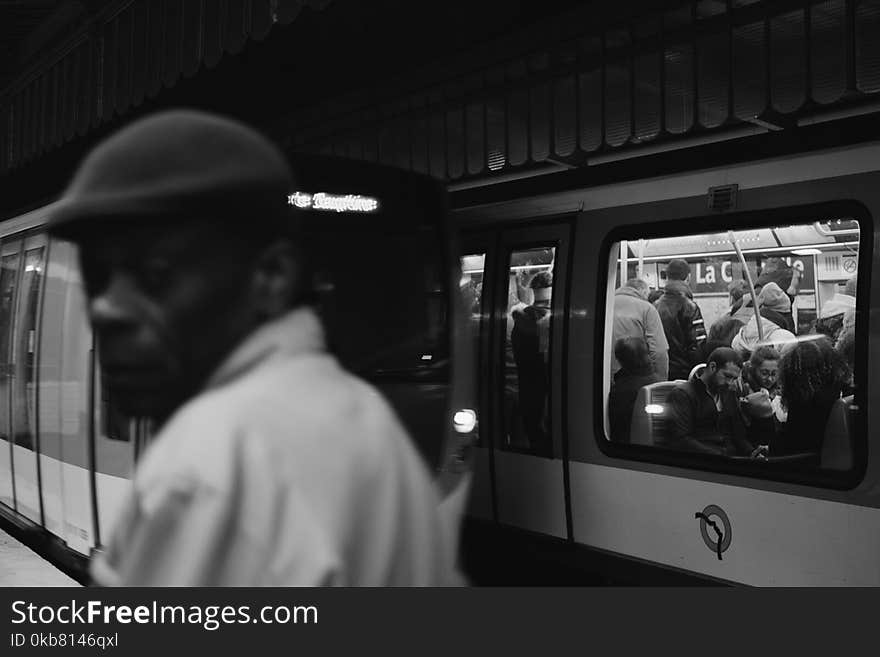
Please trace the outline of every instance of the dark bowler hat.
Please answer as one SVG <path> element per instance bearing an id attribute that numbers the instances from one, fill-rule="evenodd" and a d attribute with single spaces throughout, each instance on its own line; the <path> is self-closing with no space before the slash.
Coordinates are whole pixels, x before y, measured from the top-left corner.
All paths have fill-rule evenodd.
<path id="1" fill-rule="evenodd" d="M 119 130 L 96 146 L 81 163 L 63 196 L 51 213 L 49 227 L 52 234 L 74 240 L 99 219 L 102 223 L 158 218 L 184 221 L 188 218 L 215 218 L 219 221 L 242 220 L 258 231 L 263 221 L 268 228 L 291 218 L 286 198 L 293 186 L 291 169 L 280 150 L 255 130 L 237 121 L 196 110 L 171 110 L 142 118 Z"/>

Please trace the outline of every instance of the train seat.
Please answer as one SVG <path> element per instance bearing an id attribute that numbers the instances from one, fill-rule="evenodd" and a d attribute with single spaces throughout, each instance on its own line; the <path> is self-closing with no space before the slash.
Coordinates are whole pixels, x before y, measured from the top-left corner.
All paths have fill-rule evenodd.
<path id="1" fill-rule="evenodd" d="M 851 414 L 858 409 L 853 402 L 853 395 L 839 399 L 834 403 L 827 423 L 820 456 L 820 468 L 842 471 L 852 469 L 854 458 L 854 450 Z"/>
<path id="2" fill-rule="evenodd" d="M 666 400 L 673 389 L 683 381 L 662 381 L 644 386 L 640 389 L 633 407 L 630 440 L 631 444 L 652 445 L 662 441 L 662 434 L 668 418 L 668 410 L 666 406 Z"/>

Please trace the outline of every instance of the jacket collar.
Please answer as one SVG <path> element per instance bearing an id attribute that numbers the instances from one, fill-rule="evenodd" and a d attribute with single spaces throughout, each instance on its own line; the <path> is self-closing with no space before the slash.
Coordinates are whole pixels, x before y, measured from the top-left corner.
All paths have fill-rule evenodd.
<path id="1" fill-rule="evenodd" d="M 219 387 L 243 376 L 266 361 L 278 356 L 289 357 L 308 353 L 323 352 L 325 347 L 323 327 L 315 311 L 307 307 L 300 307 L 262 325 L 255 330 L 240 343 L 214 372 L 207 382 L 205 389 Z"/>
<path id="2" fill-rule="evenodd" d="M 642 300 L 647 302 L 637 291 L 631 288 L 627 287 L 621 287 L 615 291 L 615 296 L 626 296 Z"/>
<path id="3" fill-rule="evenodd" d="M 681 295 L 690 298 L 692 294 L 688 284 L 683 281 L 669 280 L 664 288 L 666 293 Z"/>

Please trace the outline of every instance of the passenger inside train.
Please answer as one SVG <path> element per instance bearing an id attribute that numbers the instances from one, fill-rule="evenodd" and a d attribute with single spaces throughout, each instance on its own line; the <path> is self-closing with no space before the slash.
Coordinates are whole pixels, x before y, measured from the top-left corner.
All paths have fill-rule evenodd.
<path id="1" fill-rule="evenodd" d="M 639 390 L 643 387 L 666 379 L 658 374 L 651 359 L 647 341 L 640 336 L 619 337 L 615 342 L 614 356 L 620 367 L 614 375 L 609 401 L 609 408 L 611 427 L 611 439 L 616 442 L 627 442 L 631 431 L 632 412 Z"/>
<path id="2" fill-rule="evenodd" d="M 550 312 L 553 290 L 553 267 L 555 248 L 536 248 L 511 252 L 507 279 L 508 297 L 506 319 L 506 339 L 504 345 L 504 411 L 505 449 L 538 454 L 550 453 L 549 383 L 551 379 L 550 342 L 552 316 Z"/>
<path id="3" fill-rule="evenodd" d="M 546 411 L 547 393 L 549 388 L 548 367 L 550 308 L 552 289 L 552 274 L 542 271 L 531 277 L 527 286 L 532 292 L 532 304 L 516 307 L 510 312 L 513 323 L 510 340 L 518 378 L 519 406 L 528 443 L 538 451 L 547 451 L 549 434 L 547 424 L 548 416 Z"/>
<path id="4" fill-rule="evenodd" d="M 669 374 L 653 381 L 638 366 L 625 380 L 641 383 L 636 391 L 621 386 L 615 364 L 622 354 L 640 353 L 637 344 L 623 345 L 616 332 L 620 314 L 628 311 L 629 300 L 609 291 L 606 320 L 606 431 L 609 441 L 650 446 L 659 449 L 760 462 L 768 461 L 798 468 L 824 468 L 822 454 L 835 435 L 843 449 L 851 448 L 849 414 L 853 405 L 855 358 L 858 331 L 857 290 L 860 230 L 856 219 L 836 219 L 717 233 L 630 239 L 612 244 L 609 286 L 623 280 L 628 288 L 645 289 L 645 305 L 652 293 L 668 346 Z"/>

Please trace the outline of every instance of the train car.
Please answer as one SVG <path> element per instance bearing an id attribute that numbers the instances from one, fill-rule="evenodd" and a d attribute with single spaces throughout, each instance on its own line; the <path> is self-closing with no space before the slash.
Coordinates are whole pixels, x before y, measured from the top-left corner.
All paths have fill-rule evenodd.
<path id="1" fill-rule="evenodd" d="M 289 206 L 303 218 L 303 253 L 313 277 L 313 300 L 323 317 L 329 345 L 346 368 L 375 384 L 398 412 L 443 492 L 443 509 L 455 523 L 461 515 L 469 484 L 469 450 L 475 426 L 471 345 L 455 327 L 460 315 L 459 270 L 442 187 L 428 178 L 382 166 L 308 155 L 295 156 L 298 188 L 290 190 Z M 88 558 L 102 543 L 127 492 L 134 464 L 156 429 L 148 420 L 123 417 L 115 406 L 112 392 L 102 380 L 95 341 L 87 320 L 85 300 L 74 244 L 47 237 L 45 227 L 52 205 L 0 222 L 0 514 L 31 544 L 85 582 Z"/>
<path id="2" fill-rule="evenodd" d="M 880 215 L 880 143 L 875 142 L 704 168 L 697 162 L 674 172 L 459 207 L 454 214 L 462 232 L 463 288 L 471 305 L 473 338 L 478 347 L 480 433 L 465 544 L 471 570 L 488 583 L 734 583 L 750 585 L 879 585 L 880 577 L 880 441 L 876 372 L 880 370 L 880 342 L 874 317 L 880 305 L 876 262 Z M 703 373 L 704 349 L 686 374 L 645 384 L 623 414 L 632 427 L 624 436 L 612 434 L 609 399 L 614 372 L 615 291 L 628 279 L 639 277 L 659 294 L 667 292 L 666 267 L 674 260 L 685 260 L 690 270 L 687 294 L 700 310 L 707 334 L 731 313 L 735 287 L 749 300 L 774 279 L 788 298 L 789 325 L 785 336 L 740 334 L 748 324 L 759 325 L 748 304 L 734 344 L 746 358 L 761 345 L 771 345 L 791 368 L 783 398 L 822 408 L 807 425 L 786 424 L 788 401 L 772 420 L 769 450 L 702 453 L 686 446 L 674 421 L 684 412 L 670 393 Z M 831 345 L 848 367 L 831 375 L 808 345 Z M 800 426 L 793 448 L 775 447 L 776 436 L 791 426 Z M 829 379 L 839 375 L 829 397 L 818 400 Z"/>

